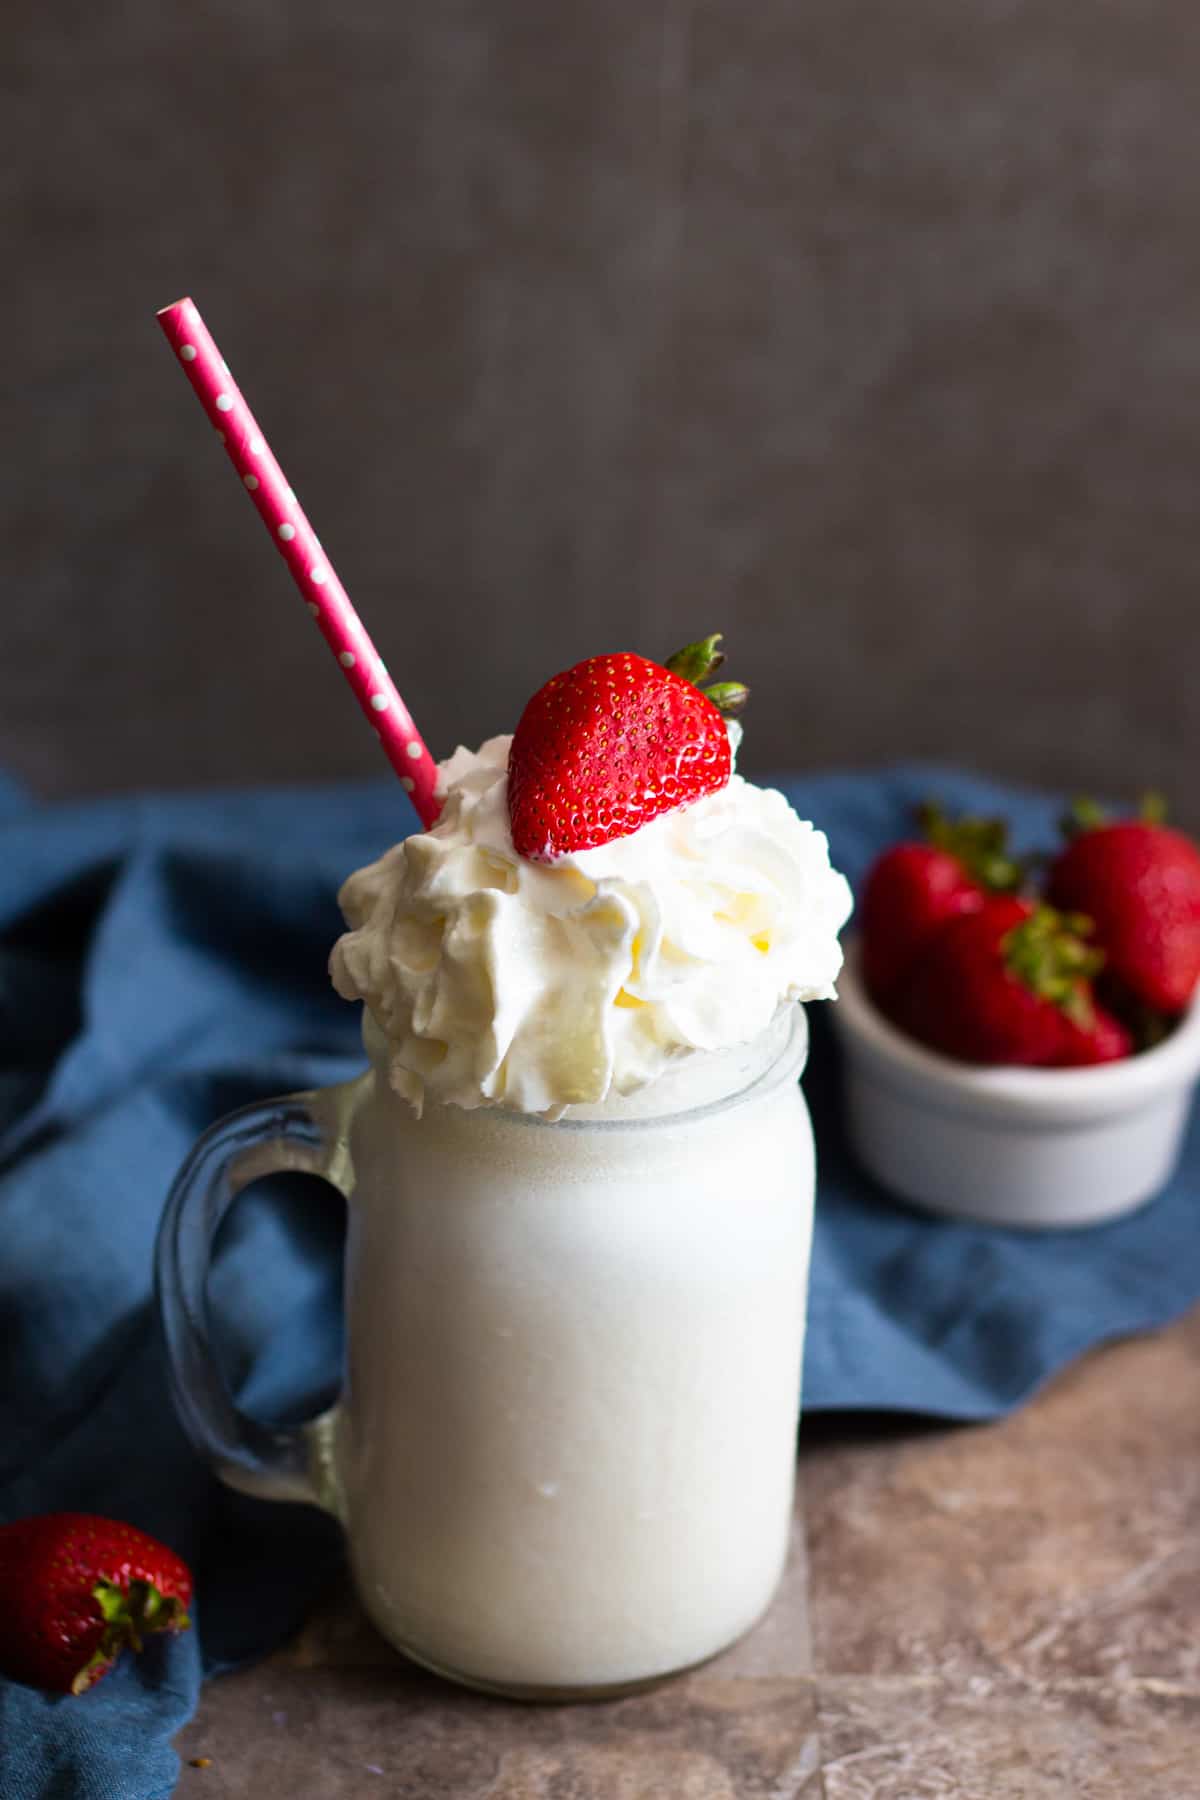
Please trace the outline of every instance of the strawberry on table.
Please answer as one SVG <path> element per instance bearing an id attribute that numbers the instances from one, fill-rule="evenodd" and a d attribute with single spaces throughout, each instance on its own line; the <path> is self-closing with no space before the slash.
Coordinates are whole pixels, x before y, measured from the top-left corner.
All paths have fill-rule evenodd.
<path id="1" fill-rule="evenodd" d="M 1189 837 L 1151 817 L 1109 823 L 1093 809 L 1079 808 L 1077 831 L 1051 867 L 1047 886 L 1048 898 L 1058 907 L 1086 913 L 1094 921 L 1096 942 L 1106 952 L 1108 977 L 1143 1007 L 1174 1016 L 1187 1007 L 1200 981 L 1200 850 Z"/>
<path id="2" fill-rule="evenodd" d="M 58 1512 L 23 1519 L 0 1527 L 0 1672 L 13 1679 L 59 1692 L 81 1693 L 108 1672 L 125 1645 L 140 1652 L 143 1636 L 160 1631 L 178 1632 L 187 1628 L 193 1580 L 185 1563 L 172 1551 L 148 1535 L 124 1523 L 90 1514 Z"/>
<path id="3" fill-rule="evenodd" d="M 553 677 L 528 701 L 514 735 L 509 755 L 508 802 L 514 848 L 528 860 L 549 861 L 632 834 L 655 817 L 723 788 L 731 774 L 731 750 L 724 716 L 742 709 L 748 690 L 734 681 L 699 687 L 721 664 L 720 634 L 713 634 L 660 665 L 631 652 L 594 656 Z"/>
<path id="4" fill-rule="evenodd" d="M 989 893 L 1014 890 L 1022 880 L 1024 868 L 1007 853 L 1007 829 L 1002 821 L 966 818 L 952 823 L 937 807 L 925 806 L 918 815 L 926 838 L 898 843 L 880 855 L 868 871 L 859 906 L 864 981 L 873 998 L 884 1007 L 935 931 L 951 918 L 979 910 Z"/>
<path id="5" fill-rule="evenodd" d="M 1051 909 L 1018 896 L 992 896 L 976 910 L 948 921 L 931 939 L 908 973 L 891 1015 L 917 1039 L 948 1056 L 978 1064 L 1049 1066 L 1103 1062 L 1129 1053 L 1129 1036 L 1096 1002 L 1090 980 L 1104 959 L 1083 939 L 1084 920 L 1066 919 Z"/>

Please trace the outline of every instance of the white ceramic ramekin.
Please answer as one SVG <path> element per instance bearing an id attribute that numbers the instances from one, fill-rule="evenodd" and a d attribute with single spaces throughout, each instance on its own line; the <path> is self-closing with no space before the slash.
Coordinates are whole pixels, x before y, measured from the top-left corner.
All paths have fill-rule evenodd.
<path id="1" fill-rule="evenodd" d="M 893 1027 L 869 1000 L 859 980 L 857 946 L 851 942 L 838 984 L 839 999 L 830 1010 L 843 1053 L 845 1115 L 851 1142 L 861 1162 L 882 1185 L 923 1208 L 980 1222 L 1032 1228 L 1081 1226 L 1109 1220 L 1135 1209 L 1163 1186 L 1175 1167 L 1200 1065 L 1200 997 L 1164 1043 L 1128 1060 L 1092 1068 L 1054 1070 L 967 1066 L 927 1049 Z"/>

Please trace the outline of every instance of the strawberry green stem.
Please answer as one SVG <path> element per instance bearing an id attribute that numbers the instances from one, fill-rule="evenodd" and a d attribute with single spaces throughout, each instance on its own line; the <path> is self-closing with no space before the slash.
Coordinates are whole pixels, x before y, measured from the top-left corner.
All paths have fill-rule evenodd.
<path id="1" fill-rule="evenodd" d="M 715 633 L 682 648 L 668 659 L 664 666 L 671 672 L 696 685 L 715 673 L 725 661 L 725 655 L 719 648 L 723 634 Z"/>
<path id="2" fill-rule="evenodd" d="M 1111 815 L 1091 797 L 1078 796 L 1071 802 L 1067 811 L 1060 820 L 1060 829 L 1064 837 L 1070 838 L 1109 823 Z"/>
<path id="3" fill-rule="evenodd" d="M 1091 830 L 1100 828 L 1112 822 L 1112 813 L 1088 796 L 1075 797 L 1059 822 L 1062 835 L 1069 839 Z M 1147 790 L 1142 795 L 1136 817 L 1139 822 L 1150 825 L 1163 825 L 1167 820 L 1169 809 L 1165 796 L 1156 790 Z"/>
<path id="4" fill-rule="evenodd" d="M 77 1694 L 86 1690 L 111 1664 L 124 1647 L 140 1653 L 146 1635 L 164 1631 L 178 1632 L 189 1627 L 190 1620 L 184 1606 L 176 1597 L 165 1595 L 152 1583 L 136 1578 L 130 1581 L 127 1590 L 109 1581 L 99 1581 L 92 1591 L 104 1622 L 102 1635 L 90 1659 L 76 1674 L 72 1682 L 72 1692 Z"/>
<path id="5" fill-rule="evenodd" d="M 1004 820 L 967 817 L 952 821 L 936 802 L 927 801 L 917 809 L 918 820 L 928 841 L 937 848 L 955 857 L 975 881 L 985 888 L 995 892 L 1012 892 L 1021 888 L 1027 873 L 1026 862 L 1011 855 L 1007 843 L 1008 826 Z"/>
<path id="6" fill-rule="evenodd" d="M 1056 1005 L 1073 1023 L 1085 1029 L 1091 1025 L 1094 1016 L 1088 983 L 1105 961 L 1103 951 L 1084 941 L 1093 930 L 1092 920 L 1081 914 L 1063 914 L 1043 905 L 1005 935 L 1001 946 L 1007 970 L 1035 995 Z"/>
<path id="7" fill-rule="evenodd" d="M 726 659 L 719 647 L 722 640 L 722 633 L 714 633 L 683 648 L 668 659 L 664 666 L 673 673 L 699 687 L 721 668 Z M 724 681 L 705 686 L 700 689 L 724 717 L 734 717 L 743 711 L 749 698 L 749 690 L 742 682 Z"/>
<path id="8" fill-rule="evenodd" d="M 750 697 L 750 690 L 745 684 L 734 681 L 726 681 L 709 685 L 701 690 L 723 716 L 734 717 L 743 711 Z"/>

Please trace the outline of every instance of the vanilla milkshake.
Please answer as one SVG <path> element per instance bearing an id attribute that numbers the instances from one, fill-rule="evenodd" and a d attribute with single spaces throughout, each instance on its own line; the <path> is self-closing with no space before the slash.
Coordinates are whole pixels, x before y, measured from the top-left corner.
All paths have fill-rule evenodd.
<path id="1" fill-rule="evenodd" d="M 714 636 L 661 666 L 627 653 L 590 659 L 546 683 L 527 705 L 516 730 L 441 764 L 428 825 L 346 880 L 339 897 L 347 927 L 330 957 L 337 992 L 362 1006 L 367 1072 L 343 1086 L 266 1101 L 216 1122 L 197 1143 L 167 1197 L 155 1260 L 159 1311 L 175 1400 L 188 1433 L 229 1484 L 266 1499 L 315 1502 L 340 1516 L 360 1597 L 382 1633 L 412 1657 L 465 1683 L 524 1697 L 609 1697 L 698 1663 L 737 1639 L 768 1607 L 787 1553 L 814 1192 L 813 1143 L 799 1082 L 808 1036 L 802 1002 L 833 997 L 850 894 L 819 831 L 733 769 L 737 732 L 721 715 L 745 698 L 736 682 L 701 687 L 721 659 Z M 345 1390 L 335 1407 L 302 1427 L 266 1426 L 237 1412 L 211 1341 L 206 1278 L 216 1230 L 246 1184 L 275 1169 L 305 1170 L 334 1184 L 348 1199 Z"/>
<path id="2" fill-rule="evenodd" d="M 355 1172 L 347 1266 L 348 1379 L 333 1438 L 334 1477 L 360 1595 L 381 1631 L 417 1659 L 460 1679 L 509 1692 L 557 1696 L 615 1692 L 704 1660 L 750 1628 L 774 1593 L 788 1542 L 813 1196 L 813 1144 L 798 1080 L 807 1038 L 800 1001 L 832 995 L 849 895 L 819 833 L 796 817 L 782 796 L 740 779 L 602 846 L 539 864 L 514 853 L 505 800 L 510 740 L 499 737 L 442 765 L 440 822 L 349 879 L 340 895 L 348 926 L 330 965 L 339 993 L 364 1002 L 364 1038 L 371 1060 L 346 1137 Z"/>

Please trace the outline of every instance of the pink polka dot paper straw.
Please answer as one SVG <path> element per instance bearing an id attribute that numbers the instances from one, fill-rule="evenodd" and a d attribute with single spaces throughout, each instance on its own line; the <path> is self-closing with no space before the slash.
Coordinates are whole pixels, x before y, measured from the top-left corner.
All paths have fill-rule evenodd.
<path id="1" fill-rule="evenodd" d="M 434 793 L 437 767 L 400 696 L 192 300 L 186 297 L 159 311 L 157 319 L 196 394 L 363 711 L 375 731 L 425 827 L 432 825 L 440 809 Z"/>

